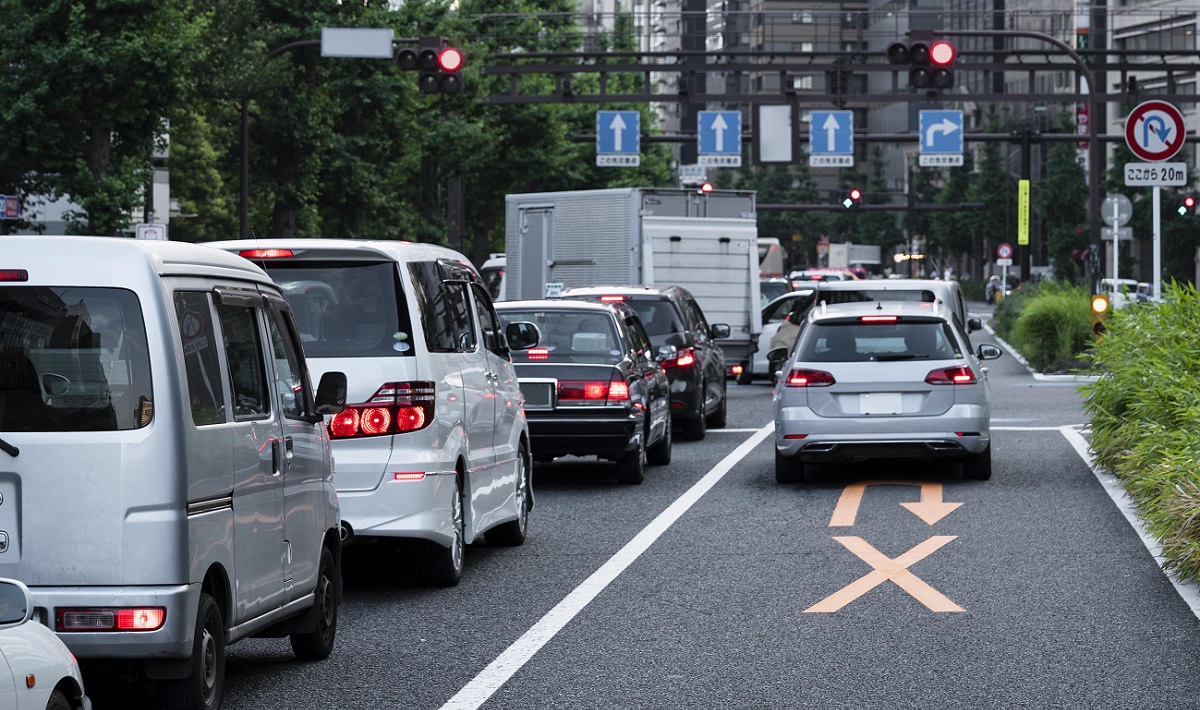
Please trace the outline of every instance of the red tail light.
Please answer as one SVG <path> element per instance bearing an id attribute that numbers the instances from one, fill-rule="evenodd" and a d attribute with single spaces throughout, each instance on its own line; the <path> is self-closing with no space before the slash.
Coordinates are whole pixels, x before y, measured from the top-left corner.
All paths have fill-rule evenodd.
<path id="1" fill-rule="evenodd" d="M 898 320 L 898 316 L 862 316 L 860 320 L 864 323 L 893 323 Z"/>
<path id="2" fill-rule="evenodd" d="M 599 300 L 602 302 L 610 303 L 613 302 L 622 302 L 625 300 L 624 296 L 618 295 L 608 295 L 604 296 L 601 296 Z"/>
<path id="3" fill-rule="evenodd" d="M 675 367 L 688 367 L 694 364 L 696 360 L 694 348 L 689 348 L 680 349 L 674 357 L 668 359 L 663 361 L 662 365 L 664 369 Z"/>
<path id="4" fill-rule="evenodd" d="M 165 620 L 166 610 L 162 607 L 147 607 L 143 608 L 60 608 L 55 611 L 55 630 L 59 632 L 133 631 L 153 631 L 162 627 Z"/>
<path id="5" fill-rule="evenodd" d="M 289 258 L 294 256 L 293 251 L 289 249 L 271 248 L 257 248 L 255 249 L 247 249 L 239 251 L 239 255 L 245 258 L 254 259 Z"/>
<path id="6" fill-rule="evenodd" d="M 546 348 L 532 348 L 526 351 L 529 360 L 544 360 L 548 359 L 550 350 Z"/>
<path id="7" fill-rule="evenodd" d="M 0 269 L 0 281 L 9 282 L 24 282 L 28 281 L 28 274 L 27 270 L 21 269 Z"/>
<path id="8" fill-rule="evenodd" d="M 386 383 L 366 403 L 349 405 L 341 412 L 333 416 L 328 426 L 331 439 L 338 439 L 399 434 L 422 429 L 432 424 L 436 397 L 435 383 L 426 381 Z"/>
<path id="9" fill-rule="evenodd" d="M 614 379 L 610 381 L 572 381 L 564 380 L 558 382 L 558 400 L 560 404 L 575 405 L 591 405 L 622 404 L 630 401 L 629 387 L 626 381 L 618 379 Z"/>
<path id="10" fill-rule="evenodd" d="M 818 387 L 829 386 L 836 383 L 834 377 L 830 373 L 822 371 L 799 368 L 793 368 L 789 373 L 786 380 L 787 387 Z"/>
<path id="11" fill-rule="evenodd" d="M 969 367 L 965 366 L 956 366 L 948 368 L 931 371 L 925 379 L 925 382 L 936 385 L 948 385 L 975 384 L 977 381 L 973 373 Z"/>

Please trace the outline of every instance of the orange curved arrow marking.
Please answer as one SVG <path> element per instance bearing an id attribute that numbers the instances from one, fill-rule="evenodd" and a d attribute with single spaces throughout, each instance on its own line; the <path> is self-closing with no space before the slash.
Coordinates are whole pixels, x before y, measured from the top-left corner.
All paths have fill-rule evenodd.
<path id="1" fill-rule="evenodd" d="M 829 524 L 830 527 L 854 526 L 858 509 L 868 486 L 875 485 L 898 485 L 917 486 L 921 489 L 919 502 L 906 502 L 901 504 L 928 524 L 933 525 L 962 505 L 962 502 L 943 503 L 943 487 L 941 483 L 931 482 L 889 481 L 864 481 L 845 487 L 837 503 Z"/>
<path id="2" fill-rule="evenodd" d="M 890 580 L 934 612 L 961 612 L 965 610 L 912 573 L 907 568 L 954 540 L 957 536 L 934 536 L 924 541 L 897 558 L 891 559 L 879 552 L 868 543 L 857 537 L 835 537 L 836 540 L 872 567 L 873 571 L 853 582 L 809 608 L 805 609 L 805 613 L 829 613 L 836 612 L 877 586 Z"/>

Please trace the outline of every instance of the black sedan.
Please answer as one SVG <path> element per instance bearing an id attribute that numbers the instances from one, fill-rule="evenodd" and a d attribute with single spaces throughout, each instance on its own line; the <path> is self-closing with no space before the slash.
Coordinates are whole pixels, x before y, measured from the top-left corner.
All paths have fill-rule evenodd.
<path id="1" fill-rule="evenodd" d="M 672 352 L 656 353 L 637 314 L 625 304 L 597 304 L 575 301 L 546 300 L 498 302 L 495 307 L 503 323 L 534 322 L 541 332 L 539 347 L 512 353 L 532 438 L 532 455 L 536 461 L 548 461 L 563 455 L 589 456 L 615 461 L 618 482 L 642 483 L 645 463 L 660 465 L 670 463 L 672 446 L 670 384 L 659 360 Z"/>

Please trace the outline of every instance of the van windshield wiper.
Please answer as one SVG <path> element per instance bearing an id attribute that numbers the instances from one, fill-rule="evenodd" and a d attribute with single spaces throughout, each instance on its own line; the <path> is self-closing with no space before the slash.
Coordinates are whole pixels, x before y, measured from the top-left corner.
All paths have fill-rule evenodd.
<path id="1" fill-rule="evenodd" d="M 19 454 L 19 450 L 17 447 L 10 444 L 2 439 L 0 439 L 0 451 L 3 451 L 13 457 L 17 457 Z"/>

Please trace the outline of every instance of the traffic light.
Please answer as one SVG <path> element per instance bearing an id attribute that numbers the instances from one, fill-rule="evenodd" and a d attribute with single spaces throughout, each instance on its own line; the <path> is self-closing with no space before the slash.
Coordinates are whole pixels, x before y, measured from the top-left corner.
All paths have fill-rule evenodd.
<path id="1" fill-rule="evenodd" d="M 463 81 L 461 71 L 465 59 L 461 50 L 451 46 L 449 40 L 444 37 L 421 37 L 416 48 L 411 47 L 401 48 L 396 57 L 397 63 L 403 71 L 419 70 L 418 87 L 422 94 L 457 94 L 463 91 Z"/>
<path id="2" fill-rule="evenodd" d="M 1180 205 L 1177 209 L 1178 214 L 1181 216 L 1185 216 L 1190 213 L 1194 213 L 1196 204 L 1196 200 L 1193 196 L 1189 195 L 1184 197 Z"/>
<path id="3" fill-rule="evenodd" d="M 1105 334 L 1106 330 L 1105 320 L 1110 310 L 1110 305 L 1108 297 L 1102 294 L 1094 294 L 1091 298 L 1091 307 L 1092 329 L 1094 337 L 1098 339 Z"/>
<path id="4" fill-rule="evenodd" d="M 843 206 L 848 209 L 855 207 L 861 203 L 862 193 L 859 189 L 855 188 L 850 190 L 842 202 Z"/>
<path id="5" fill-rule="evenodd" d="M 899 42 L 891 44 L 887 51 L 889 61 L 893 64 L 906 64 L 910 66 L 909 82 L 910 88 L 940 90 L 953 87 L 955 80 L 953 66 L 957 56 L 957 51 L 953 44 L 944 40 L 936 40 L 931 42 L 914 42 L 910 44 Z"/>

